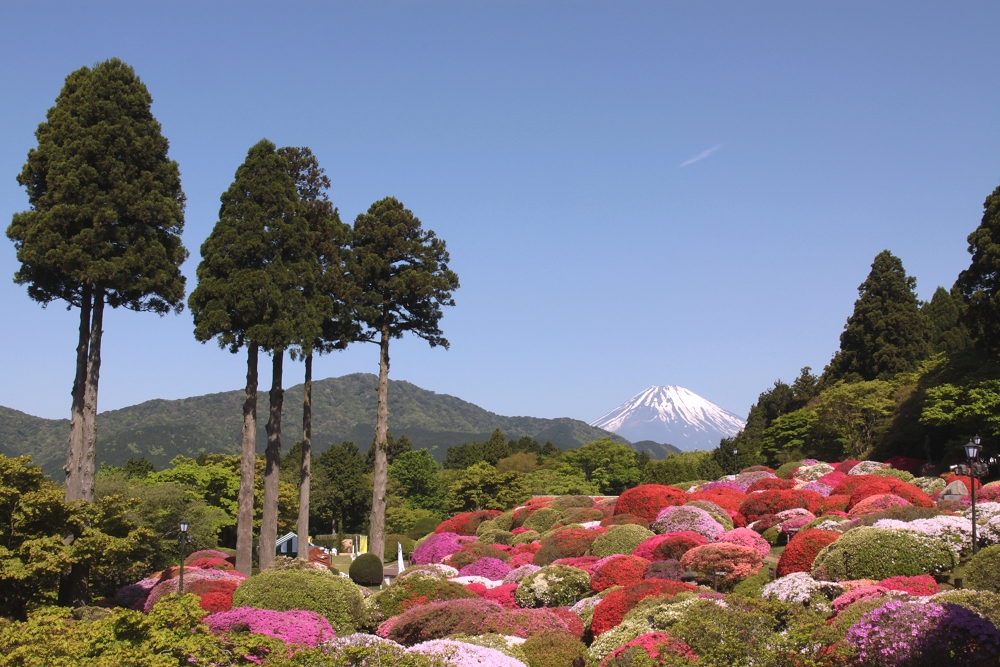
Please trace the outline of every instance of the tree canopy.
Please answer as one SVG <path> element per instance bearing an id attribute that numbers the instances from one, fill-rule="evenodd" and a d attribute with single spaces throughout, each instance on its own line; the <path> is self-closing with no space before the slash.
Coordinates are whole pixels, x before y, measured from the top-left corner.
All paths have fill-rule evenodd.
<path id="1" fill-rule="evenodd" d="M 968 237 L 969 251 L 972 256 L 970 267 L 959 274 L 956 286 L 968 303 L 965 321 L 982 348 L 995 355 L 1000 349 L 1000 185 L 984 201 L 984 212 L 980 224 Z"/>

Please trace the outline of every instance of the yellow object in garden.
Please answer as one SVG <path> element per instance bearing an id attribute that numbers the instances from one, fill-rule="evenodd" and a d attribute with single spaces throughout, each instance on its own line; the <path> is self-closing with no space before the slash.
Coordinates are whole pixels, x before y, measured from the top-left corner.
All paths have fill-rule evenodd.
<path id="1" fill-rule="evenodd" d="M 368 553 L 368 536 L 360 535 L 360 540 L 359 553 Z"/>

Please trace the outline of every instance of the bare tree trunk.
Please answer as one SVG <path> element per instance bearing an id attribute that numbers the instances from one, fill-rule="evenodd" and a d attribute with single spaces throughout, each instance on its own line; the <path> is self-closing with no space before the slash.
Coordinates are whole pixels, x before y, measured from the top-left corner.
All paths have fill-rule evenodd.
<path id="1" fill-rule="evenodd" d="M 310 349 L 305 356 L 305 375 L 303 395 L 303 418 L 302 451 L 299 497 L 299 510 L 297 523 L 298 557 L 305 560 L 309 559 L 308 547 L 309 531 L 309 515 L 311 468 L 311 434 L 312 372 L 313 353 Z"/>
<path id="2" fill-rule="evenodd" d="M 255 449 L 257 422 L 258 349 L 257 344 L 249 344 L 248 348 L 246 396 L 243 408 L 242 444 L 239 493 L 238 501 L 236 570 L 249 577 L 252 570 L 252 556 L 254 501 L 254 484 L 256 457 Z"/>
<path id="3" fill-rule="evenodd" d="M 379 378 L 377 393 L 377 417 L 374 442 L 375 452 L 372 509 L 370 517 L 370 530 L 369 551 L 380 558 L 384 557 L 387 471 L 387 461 L 386 452 L 388 411 L 387 402 L 389 362 L 389 346 L 390 338 L 387 317 L 382 328 L 380 343 Z"/>
<path id="4" fill-rule="evenodd" d="M 98 390 L 101 361 L 101 346 L 103 330 L 104 290 L 98 287 L 94 292 L 87 376 L 84 400 L 84 446 L 81 463 L 81 498 L 92 503 L 94 499 L 94 483 L 96 471 L 97 409 L 98 397 Z"/>
<path id="5" fill-rule="evenodd" d="M 66 465 L 64 467 L 66 478 L 65 500 L 68 502 L 82 499 L 81 475 L 82 471 L 82 453 L 84 449 L 84 397 L 87 378 L 87 367 L 90 343 L 92 294 L 90 284 L 83 286 L 81 297 L 79 336 L 77 351 L 76 370 L 72 393 L 71 423 Z"/>
<path id="6" fill-rule="evenodd" d="M 281 442 L 281 414 L 283 398 L 282 373 L 284 350 L 279 348 L 273 351 L 272 376 L 272 385 L 269 396 L 270 404 L 269 420 L 266 427 L 268 441 L 265 456 L 263 512 L 259 545 L 259 557 L 260 569 L 264 570 L 273 560 L 275 556 L 277 529 L 279 474 Z"/>

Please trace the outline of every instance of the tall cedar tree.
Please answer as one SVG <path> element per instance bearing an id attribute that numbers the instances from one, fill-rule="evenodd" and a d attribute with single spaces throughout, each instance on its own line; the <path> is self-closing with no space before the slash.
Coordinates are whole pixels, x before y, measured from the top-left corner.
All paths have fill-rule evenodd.
<path id="1" fill-rule="evenodd" d="M 833 358 L 825 373 L 824 382 L 831 383 L 839 379 L 868 381 L 878 379 L 887 380 L 902 372 L 913 370 L 929 353 L 930 324 L 920 311 L 915 291 L 916 279 L 906 275 L 901 261 L 886 250 L 876 256 L 868 276 L 859 288 L 859 298 L 841 336 L 841 349 Z"/>
<path id="2" fill-rule="evenodd" d="M 963 318 L 978 346 L 993 356 L 1000 352 L 1000 185 L 985 199 L 984 212 L 980 225 L 968 237 L 969 249 L 972 259 L 970 266 L 959 274 L 956 286 L 968 304 Z"/>
<path id="3" fill-rule="evenodd" d="M 195 326 L 195 338 L 203 342 L 216 338 L 220 346 L 234 353 L 245 346 L 248 350 L 246 397 L 243 409 L 242 457 L 237 527 L 237 569 L 249 576 L 252 561 L 253 493 L 257 417 L 258 351 L 262 347 L 273 351 L 273 375 L 268 436 L 263 523 L 261 531 L 260 565 L 264 568 L 274 556 L 273 540 L 276 533 L 278 458 L 280 451 L 281 367 L 285 349 L 299 334 L 315 333 L 300 283 L 311 274 L 305 218 L 300 215 L 296 184 L 288 172 L 288 161 L 278 154 L 273 143 L 264 139 L 251 148 L 243 164 L 237 169 L 234 182 L 221 197 L 220 218 L 201 248 L 202 260 L 197 269 L 198 285 L 189 298 Z"/>
<path id="4" fill-rule="evenodd" d="M 284 147 L 277 152 L 286 159 L 289 175 L 295 180 L 301 206 L 300 214 L 305 218 L 311 238 L 310 245 L 315 253 L 314 277 L 305 285 L 309 316 L 319 325 L 320 336 L 300 341 L 300 356 L 304 359 L 305 372 L 303 396 L 303 418 L 299 489 L 299 514 L 297 524 L 298 544 L 308 545 L 309 529 L 311 474 L 312 378 L 313 355 L 346 348 L 361 332 L 350 313 L 350 292 L 346 272 L 350 227 L 341 222 L 338 212 L 326 196 L 331 183 L 314 154 L 307 147 Z M 308 549 L 299 549 L 298 556 L 308 560 Z"/>
<path id="5" fill-rule="evenodd" d="M 188 254 L 181 241 L 185 202 L 177 163 L 168 157 L 168 143 L 151 111 L 152 96 L 131 67 L 116 58 L 71 72 L 46 119 L 36 130 L 37 148 L 32 149 L 17 181 L 28 191 L 30 210 L 15 214 L 6 234 L 15 244 L 20 265 L 14 281 L 27 286 L 29 297 L 45 305 L 58 299 L 81 310 L 71 412 L 70 435 L 66 466 L 66 500 L 93 501 L 96 466 L 96 421 L 104 305 L 161 314 L 182 309 L 186 282 L 179 269 Z M 76 603 L 86 599 L 86 572 L 78 566 L 64 584 L 63 601 Z"/>
<path id="6" fill-rule="evenodd" d="M 931 345 L 934 352 L 942 352 L 953 353 L 971 346 L 972 340 L 968 330 L 963 321 L 963 316 L 967 307 L 961 293 L 956 287 L 950 292 L 940 285 L 936 290 L 930 302 L 923 303 L 920 311 L 926 316 L 931 325 Z"/>
<path id="7" fill-rule="evenodd" d="M 408 332 L 426 340 L 432 346 L 449 346 L 439 327 L 443 306 L 454 306 L 453 291 L 459 287 L 459 277 L 448 268 L 449 255 L 444 241 L 437 238 L 433 231 L 422 229 L 420 221 L 395 198 L 389 197 L 375 203 L 355 220 L 353 231 L 353 252 L 352 275 L 360 289 L 355 302 L 355 316 L 365 328 L 364 340 L 378 342 L 380 353 L 375 441 L 374 480 L 370 526 L 370 552 L 384 554 L 387 464 L 385 448 L 388 425 L 388 406 L 387 402 L 390 341 Z"/>

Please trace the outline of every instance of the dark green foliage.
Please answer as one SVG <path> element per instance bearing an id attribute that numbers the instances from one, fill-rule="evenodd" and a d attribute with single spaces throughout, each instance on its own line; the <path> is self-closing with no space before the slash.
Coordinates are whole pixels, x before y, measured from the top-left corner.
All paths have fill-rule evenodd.
<path id="1" fill-rule="evenodd" d="M 14 241 L 21 266 L 14 281 L 28 286 L 29 297 L 44 304 L 59 299 L 79 307 L 84 284 L 104 289 L 108 305 L 162 313 L 181 308 L 186 282 L 179 269 L 188 254 L 182 243 L 184 201 L 178 165 L 167 157 L 168 143 L 151 111 L 151 96 L 132 68 L 116 58 L 70 73 L 54 106 L 36 132 L 38 147 L 31 150 L 17 181 L 27 189 L 31 209 L 14 215 L 6 234 Z"/>
<path id="2" fill-rule="evenodd" d="M 803 408 L 818 392 L 818 379 L 808 366 L 802 368 L 799 376 L 791 386 L 777 379 L 773 386 L 760 394 L 756 403 L 751 407 L 745 428 L 735 438 L 724 440 L 718 449 L 713 451 L 713 457 L 722 469 L 729 474 L 746 467 L 770 461 L 763 452 L 765 443 L 763 434 L 774 422 L 782 416 Z M 735 448 L 739 453 L 734 461 L 732 453 Z"/>
<path id="3" fill-rule="evenodd" d="M 366 586 L 375 586 L 382 583 L 383 575 L 383 570 L 382 559 L 371 553 L 365 553 L 356 557 L 349 568 L 349 575 L 352 581 L 359 585 Z"/>
<path id="4" fill-rule="evenodd" d="M 332 526 L 334 519 L 339 531 L 345 533 L 363 532 L 365 519 L 369 509 L 371 498 L 371 486 L 365 474 L 364 461 L 357 447 L 350 441 L 329 448 L 317 458 L 313 470 L 313 480 L 310 503 L 311 516 L 322 526 Z"/>
<path id="5" fill-rule="evenodd" d="M 710 452 L 697 451 L 678 454 L 672 454 L 660 461 L 652 461 L 646 467 L 642 477 L 642 483 L 668 485 L 702 479 L 714 480 L 726 473 Z M 730 463 L 728 472 L 734 472 L 734 466 Z"/>
<path id="6" fill-rule="evenodd" d="M 993 545 L 980 550 L 971 560 L 967 566 L 966 575 L 967 587 L 978 590 L 1000 593 L 1000 545 Z"/>
<path id="7" fill-rule="evenodd" d="M 436 510 L 441 507 L 443 500 L 443 494 L 438 474 L 441 468 L 426 448 L 415 451 L 408 451 L 397 455 L 395 460 L 390 466 L 389 474 L 394 479 L 399 482 L 402 488 L 402 496 L 410 507 L 420 509 Z"/>
<path id="8" fill-rule="evenodd" d="M 123 466 L 103 465 L 98 470 L 98 475 L 113 476 L 121 476 L 127 479 L 143 479 L 156 471 L 155 466 L 143 456 L 141 459 L 129 458 Z"/>
<path id="9" fill-rule="evenodd" d="M 398 456 L 413 450 L 412 443 L 406 434 L 401 435 L 398 439 L 394 439 L 391 432 L 387 432 L 387 441 L 385 447 L 387 460 L 387 464 L 391 466 Z M 365 470 L 370 473 L 374 470 L 375 454 L 374 442 L 368 449 L 365 456 Z"/>
<path id="10" fill-rule="evenodd" d="M 562 462 L 578 468 L 583 471 L 587 480 L 597 485 L 601 493 L 616 495 L 639 483 L 640 474 L 636 461 L 636 453 L 628 445 L 605 437 L 587 444 L 582 447 L 564 452 L 560 458 Z"/>
<path id="11" fill-rule="evenodd" d="M 483 455 L 483 459 L 491 465 L 496 466 L 500 459 L 506 458 L 512 454 L 511 448 L 508 444 L 503 432 L 498 428 L 493 432 L 488 440 L 482 445 Z"/>
<path id="12" fill-rule="evenodd" d="M 1000 185 L 985 199 L 983 216 L 979 226 L 968 237 L 969 249 L 972 259 L 969 268 L 961 272 L 955 286 L 967 302 L 968 307 L 963 319 L 975 338 L 979 347 L 995 355 L 1000 348 Z"/>
<path id="13" fill-rule="evenodd" d="M 566 496 L 561 496 L 555 499 L 550 503 L 549 507 L 558 510 L 564 510 L 572 508 L 586 508 L 594 506 L 595 502 L 590 496 L 582 495 L 568 495 Z"/>
<path id="14" fill-rule="evenodd" d="M 390 534 L 385 537 L 384 562 L 388 563 L 396 561 L 398 556 L 398 545 L 402 547 L 403 556 L 408 559 L 411 556 L 415 546 L 415 540 L 407 536 L 403 535 Z"/>
<path id="15" fill-rule="evenodd" d="M 931 348 L 936 352 L 944 352 L 953 353 L 969 347 L 972 343 L 970 334 L 962 319 L 967 308 L 960 292 L 955 287 L 950 294 L 945 288 L 939 286 L 935 292 L 930 302 L 924 303 L 921 308 L 921 312 L 927 317 L 931 325 Z"/>
<path id="16" fill-rule="evenodd" d="M 586 645 L 571 633 L 564 631 L 547 631 L 529 637 L 521 647 L 525 654 L 528 667 L 572 667 L 577 660 L 582 661 L 586 659 L 588 653 Z"/>
<path id="17" fill-rule="evenodd" d="M 245 606 L 282 611 L 301 609 L 315 612 L 325 617 L 338 635 L 350 634 L 360 627 L 364 610 L 361 593 L 355 584 L 348 579 L 317 570 L 280 569 L 276 570 L 266 570 L 243 581 L 237 588 L 233 597 L 233 607 Z"/>
<path id="18" fill-rule="evenodd" d="M 408 531 L 407 536 L 413 540 L 417 540 L 433 532 L 436 527 L 442 522 L 435 518 L 426 518 L 418 519 L 412 528 Z"/>
<path id="19" fill-rule="evenodd" d="M 901 261 L 887 250 L 876 256 L 869 275 L 859 287 L 859 298 L 841 336 L 841 347 L 826 369 L 824 381 L 832 384 L 835 380 L 888 380 L 903 372 L 911 371 L 929 354 L 930 323 L 920 311 L 915 293 L 916 279 L 906 275 Z"/>

